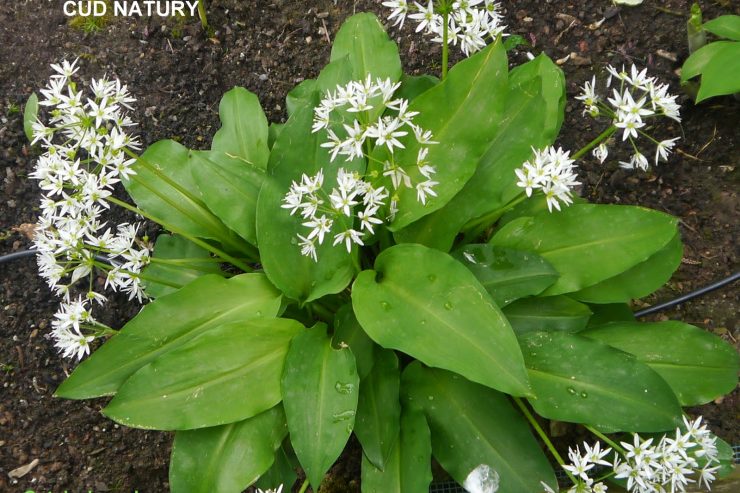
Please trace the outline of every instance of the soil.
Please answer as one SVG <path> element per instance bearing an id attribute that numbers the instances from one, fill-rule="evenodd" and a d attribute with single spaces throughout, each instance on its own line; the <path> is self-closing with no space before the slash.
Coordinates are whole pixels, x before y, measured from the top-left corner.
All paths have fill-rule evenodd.
<path id="1" fill-rule="evenodd" d="M 0 199 L 0 255 L 30 247 L 24 231 L 37 217 L 38 188 L 27 176 L 34 166 L 35 151 L 30 148 L 22 130 L 22 108 L 29 95 L 43 86 L 50 73 L 49 63 L 80 57 L 83 79 L 107 74 L 124 80 L 138 99 L 135 119 L 145 144 L 174 137 L 190 148 L 206 148 L 218 126 L 217 106 L 222 94 L 237 84 L 257 93 L 271 122 L 285 120 L 285 94 L 302 79 L 314 77 L 329 58 L 329 43 L 344 19 L 355 12 L 374 11 L 383 19 L 387 12 L 380 1 L 213 0 L 207 3 L 212 35 L 205 35 L 196 19 L 113 18 L 96 34 L 71 27 L 58 1 L 21 0 L 3 3 L 0 16 L 0 152 L 2 191 Z M 167 470 L 172 435 L 119 427 L 99 414 L 106 400 L 70 401 L 52 398 L 54 389 L 75 364 L 60 359 L 46 335 L 57 303 L 39 277 L 32 258 L 0 265 L 0 491 L 168 492 Z M 581 165 L 582 194 L 594 202 L 639 204 L 678 216 L 685 249 L 682 265 L 665 289 L 635 304 L 637 308 L 674 297 L 729 275 L 738 268 L 738 135 L 740 102 L 730 97 L 712 99 L 698 106 L 682 95 L 683 124 L 665 128 L 666 135 L 681 135 L 677 153 L 666 163 L 646 173 L 629 172 L 584 159 Z M 644 2 L 640 7 L 615 9 L 607 0 L 559 1 L 525 0 L 505 3 L 509 32 L 521 34 L 532 45 L 526 51 L 545 52 L 555 60 L 563 59 L 569 99 L 576 95 L 581 84 L 608 64 L 642 64 L 680 93 L 676 71 L 686 57 L 685 25 L 689 1 Z M 737 346 L 738 290 L 730 286 L 653 317 L 685 320 L 720 335 Z M 439 47 L 413 34 L 413 26 L 387 29 L 399 43 L 405 70 L 410 73 L 439 73 Z M 738 391 L 690 412 L 703 414 L 712 429 L 729 443 L 740 443 Z M 570 100 L 559 144 L 577 150 L 601 130 L 582 117 L 577 102 Z M 353 446 L 330 473 L 331 491 L 359 491 L 359 454 Z M 139 310 L 122 299 L 114 298 L 105 310 L 104 321 L 119 328 Z M 740 11 L 731 1 L 701 1 L 706 18 Z M 38 464 L 19 480 L 9 479 L 8 472 L 37 460 Z M 512 63 L 526 62 L 525 50 L 512 52 Z M 606 17 L 596 30 L 588 27 Z"/>

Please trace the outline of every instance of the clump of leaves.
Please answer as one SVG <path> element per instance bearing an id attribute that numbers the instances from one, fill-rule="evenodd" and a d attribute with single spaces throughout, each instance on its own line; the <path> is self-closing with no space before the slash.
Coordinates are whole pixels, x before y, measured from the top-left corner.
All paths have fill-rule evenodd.
<path id="1" fill-rule="evenodd" d="M 69 24 L 72 28 L 81 30 L 87 34 L 94 34 L 101 31 L 110 23 L 111 17 L 110 13 L 111 9 L 110 0 L 104 0 L 107 7 L 106 12 L 103 16 L 85 15 L 76 15 L 70 19 Z M 88 0 L 88 4 L 92 4 L 92 1 Z"/>

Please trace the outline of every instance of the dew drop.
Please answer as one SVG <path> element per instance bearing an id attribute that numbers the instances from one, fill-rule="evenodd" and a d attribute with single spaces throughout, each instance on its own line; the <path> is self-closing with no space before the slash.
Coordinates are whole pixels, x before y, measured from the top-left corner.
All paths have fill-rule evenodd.
<path id="1" fill-rule="evenodd" d="M 580 395 L 583 398 L 587 398 L 588 396 L 589 395 L 585 392 L 581 392 Z"/>
<path id="2" fill-rule="evenodd" d="M 428 277 L 429 281 L 432 282 L 436 281 L 437 277 L 437 276 L 433 274 L 429 274 Z"/>
<path id="3" fill-rule="evenodd" d="M 263 315 L 262 311 L 259 310 L 255 312 L 255 314 L 257 317 L 261 317 Z"/>
<path id="4" fill-rule="evenodd" d="M 444 304 L 444 308 L 449 311 L 450 310 L 452 310 L 453 306 L 451 302 L 450 303 L 449 301 Z"/>
<path id="5" fill-rule="evenodd" d="M 424 325 L 426 324 L 426 320 L 423 319 L 419 321 L 420 325 Z"/>
<path id="6" fill-rule="evenodd" d="M 576 394 L 576 390 L 572 387 L 568 387 L 567 390 L 569 394 L 574 395 Z"/>
<path id="7" fill-rule="evenodd" d="M 335 389 L 338 393 L 343 394 L 351 394 L 354 390 L 354 384 L 350 383 L 344 383 L 337 381 L 335 385 Z"/>
<path id="8" fill-rule="evenodd" d="M 391 306 L 388 302 L 384 301 L 383 301 L 380 303 L 382 308 L 386 311 L 389 311 L 391 307 Z"/>
<path id="9" fill-rule="evenodd" d="M 434 396 L 430 395 L 428 396 L 428 400 L 432 401 L 433 399 L 434 401 Z"/>
<path id="10" fill-rule="evenodd" d="M 342 412 L 336 413 L 332 415 L 333 422 L 337 423 L 341 421 L 345 421 L 354 417 L 355 415 L 355 411 L 353 410 L 349 410 Z"/>

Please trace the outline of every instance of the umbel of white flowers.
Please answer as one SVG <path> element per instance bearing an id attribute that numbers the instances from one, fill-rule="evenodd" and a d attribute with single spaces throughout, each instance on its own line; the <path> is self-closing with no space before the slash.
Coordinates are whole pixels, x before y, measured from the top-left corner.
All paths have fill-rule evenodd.
<path id="1" fill-rule="evenodd" d="M 606 68 L 610 75 L 605 86 L 612 89 L 612 97 L 604 99 L 596 93 L 596 79 L 585 83 L 581 94 L 575 98 L 585 105 L 584 113 L 594 118 L 607 117 L 616 132 L 621 131 L 622 142 L 629 141 L 634 152 L 628 162 L 620 161 L 620 166 L 627 169 L 649 169 L 649 162 L 638 146 L 638 138 L 656 145 L 655 164 L 667 159 L 679 137 L 659 141 L 646 132 L 646 124 L 649 119 L 664 117 L 680 122 L 679 106 L 676 102 L 677 96 L 668 94 L 668 84 L 658 84 L 655 78 L 646 76 L 646 69 L 640 71 L 633 65 L 629 73 L 624 70 L 618 71 L 610 65 Z M 576 179 L 577 168 L 568 151 L 550 146 L 542 150 L 533 149 L 534 158 L 524 163 L 521 168 L 516 169 L 517 186 L 522 187 L 529 198 L 535 190 L 541 190 L 546 198 L 548 209 L 552 212 L 553 208 L 560 210 L 560 204 L 571 205 L 573 187 L 580 184 Z M 603 164 L 609 153 L 607 143 L 600 143 L 591 153 Z"/>
<path id="2" fill-rule="evenodd" d="M 107 271 L 105 286 L 141 300 L 144 296 L 139 277 L 140 270 L 149 262 L 150 250 L 137 242 L 138 225 L 125 223 L 112 226 L 103 220 L 102 213 L 110 207 L 108 200 L 116 183 L 134 173 L 130 165 L 135 161 L 126 157 L 125 148 L 139 149 L 138 139 L 129 135 L 127 129 L 135 125 L 124 112 L 135 100 L 118 80 L 92 79 L 88 95 L 72 80 L 78 66 L 65 60 L 59 65 L 50 65 L 55 73 L 41 93 L 43 97 L 39 104 L 49 110 L 48 124 L 39 120 L 33 124 L 33 143 L 39 143 L 44 150 L 30 176 L 38 181 L 43 193 L 40 206 L 41 213 L 36 226 L 34 242 L 40 274 L 55 293 L 63 298 L 52 325 L 51 337 L 64 356 L 80 358 L 89 352 L 89 343 L 106 327 L 96 321 L 91 313 L 93 302 L 102 304 L 107 298 L 95 289 L 95 268 Z"/>
<path id="3" fill-rule="evenodd" d="M 699 488 L 703 486 L 710 490 L 716 474 L 720 468 L 718 449 L 716 445 L 717 438 L 702 423 L 702 416 L 693 421 L 688 421 L 684 416 L 684 429 L 677 428 L 673 437 L 665 435 L 653 446 L 654 438 L 643 440 L 639 435 L 633 434 L 633 443 L 620 442 L 621 448 L 618 452 L 608 448 L 602 450 L 599 441 L 592 446 L 584 442 L 582 453 L 579 447 L 569 450 L 570 463 L 562 466 L 576 482 L 566 493 L 604 493 L 609 490 L 603 482 L 596 482 L 592 477 L 597 466 L 604 466 L 612 470 L 614 478 L 626 480 L 626 490 L 632 493 L 685 492 L 689 483 L 696 483 Z M 555 493 L 552 488 L 543 483 L 545 493 Z M 613 453 L 611 461 L 605 460 Z"/>
<path id="4" fill-rule="evenodd" d="M 447 35 L 449 44 L 458 45 L 465 55 L 469 56 L 485 47 L 488 40 L 493 40 L 504 31 L 503 19 L 500 4 L 492 0 L 464 0 L 443 2 L 428 0 L 425 5 L 414 1 L 412 6 L 407 0 L 389 0 L 381 3 L 392 10 L 387 19 L 394 21 L 394 25 L 402 26 L 407 17 L 413 20 L 417 23 L 416 31 L 431 35 L 434 42 L 443 43 L 444 37 L 444 17 L 439 9 L 445 5 L 450 9 L 447 17 Z"/>
<path id="5" fill-rule="evenodd" d="M 349 253 L 353 245 L 364 245 L 363 238 L 375 233 L 374 227 L 385 222 L 379 216 L 383 207 L 388 206 L 388 219 L 392 220 L 398 209 L 398 195 L 394 192 L 402 187 L 414 188 L 419 202 L 425 204 L 428 196 L 437 196 L 434 187 L 439 183 L 431 179 L 437 170 L 427 160 L 430 145 L 436 144 L 431 133 L 413 122 L 419 112 L 409 111 L 409 100 L 392 97 L 400 85 L 388 79 L 374 79 L 370 75 L 363 81 L 352 81 L 327 93 L 314 111 L 313 132 L 325 131 L 328 140 L 320 146 L 329 150 L 331 162 L 341 155 L 348 161 L 366 157 L 366 150 L 378 146 L 387 148 L 389 157 L 383 162 L 382 176 L 362 176 L 358 173 L 339 168 L 336 177 L 336 184 L 327 195 L 324 190 L 325 178 L 323 170 L 312 176 L 303 175 L 299 183 L 294 181 L 284 197 L 282 207 L 290 210 L 291 215 L 299 214 L 303 220 L 302 225 L 309 229 L 305 235 L 297 234 L 302 254 L 317 261 L 317 245 L 322 245 L 326 237 L 333 236 L 333 245 L 344 244 Z M 405 148 L 402 140 L 412 134 L 419 146 L 415 163 L 400 163 L 394 150 Z M 371 122 L 367 112 L 375 109 L 394 110 L 395 116 L 384 115 Z M 377 183 L 384 179 L 390 181 L 391 191 L 384 185 Z M 364 117 L 348 121 L 347 116 L 360 115 Z M 415 168 L 416 172 L 409 175 L 409 167 Z"/>

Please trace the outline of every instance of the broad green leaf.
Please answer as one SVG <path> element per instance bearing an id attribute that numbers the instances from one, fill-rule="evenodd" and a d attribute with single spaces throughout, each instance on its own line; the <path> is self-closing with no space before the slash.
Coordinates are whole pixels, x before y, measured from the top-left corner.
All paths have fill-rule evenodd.
<path id="1" fill-rule="evenodd" d="M 288 115 L 291 116 L 299 109 L 312 103 L 314 93 L 317 89 L 317 79 L 308 79 L 301 82 L 288 93 L 286 97 L 286 107 Z"/>
<path id="2" fill-rule="evenodd" d="M 416 410 L 404 409 L 401 415 L 401 426 L 400 435 L 383 470 L 376 468 L 363 453 L 361 469 L 361 484 L 363 493 L 428 493 L 432 479 L 431 464 L 431 440 L 429 428 L 423 414 Z"/>
<path id="3" fill-rule="evenodd" d="M 25 106 L 23 119 L 24 133 L 29 141 L 33 141 L 33 124 L 37 121 L 39 108 L 38 97 L 36 93 L 32 93 L 28 99 Z"/>
<path id="4" fill-rule="evenodd" d="M 375 14 L 369 13 L 359 13 L 350 17 L 343 23 L 334 40 L 331 53 L 330 61 L 335 61 L 347 57 L 352 65 L 351 80 L 363 81 L 368 77 L 384 79 L 389 78 L 394 82 L 401 78 L 402 70 L 397 46 L 389 37 Z M 379 107 L 368 112 L 370 121 L 376 119 L 382 112 L 383 108 Z"/>
<path id="5" fill-rule="evenodd" d="M 664 247 L 642 262 L 622 273 L 576 292 L 571 295 L 581 301 L 592 303 L 612 303 L 627 302 L 631 300 L 644 297 L 652 293 L 664 285 L 671 277 L 674 271 L 679 267 L 683 254 L 683 245 L 677 233 L 672 240 Z"/>
<path id="6" fill-rule="evenodd" d="M 347 348 L 336 350 L 332 348 L 330 339 L 325 333 L 325 328 L 320 325 L 302 333 L 293 340 L 287 357 L 282 380 L 284 405 L 292 444 L 299 460 L 315 491 L 318 487 L 325 473 L 339 456 L 352 433 L 357 408 L 359 379 L 351 351 Z"/>
<path id="7" fill-rule="evenodd" d="M 586 204 L 575 204 L 559 212 L 538 214 L 531 218 L 522 218 L 512 221 L 496 232 L 489 243 L 493 245 L 535 252 L 545 258 L 560 274 L 560 278 L 542 294 L 553 295 L 576 291 L 617 275 L 644 261 L 661 249 L 677 234 L 676 219 L 664 213 L 640 207 L 632 206 Z"/>
<path id="8" fill-rule="evenodd" d="M 701 82 L 696 101 L 698 103 L 704 100 L 715 96 L 728 95 L 740 92 L 740 80 L 737 76 L 740 71 L 740 42 L 729 42 L 718 50 L 704 68 L 702 72 Z"/>
<path id="9" fill-rule="evenodd" d="M 223 95 L 219 107 L 219 114 L 222 126 L 214 136 L 211 148 L 212 150 L 232 157 L 253 168 L 265 170 L 269 158 L 268 139 L 268 123 L 257 96 L 253 93 L 241 87 L 235 87 Z"/>
<path id="10" fill-rule="evenodd" d="M 277 406 L 252 418 L 229 424 L 196 430 L 178 431 L 175 435 L 170 463 L 169 476 L 171 491 L 175 493 L 239 493 L 252 483 L 270 467 L 274 460 L 275 452 L 287 434 L 287 427 L 282 406 Z"/>
<path id="11" fill-rule="evenodd" d="M 180 289 L 175 286 L 184 286 L 197 278 L 207 274 L 221 274 L 218 263 L 211 258 L 209 252 L 180 236 L 174 235 L 160 234 L 157 238 L 154 250 L 153 258 L 159 260 L 153 260 L 143 271 L 145 275 L 144 284 L 147 295 L 153 298 L 158 298 Z"/>
<path id="12" fill-rule="evenodd" d="M 386 461 L 396 444 L 400 426 L 401 405 L 399 400 L 400 378 L 398 359 L 393 351 L 387 350 L 380 350 L 376 353 L 374 366 L 366 378 L 360 381 L 360 391 L 354 430 L 362 446 L 364 456 L 375 466 L 381 470 L 385 468 Z"/>
<path id="13" fill-rule="evenodd" d="M 151 429 L 172 430 L 193 429 L 230 423 L 255 416 L 279 403 L 282 398 L 280 382 L 284 362 L 291 338 L 300 332 L 303 326 L 294 320 L 274 318 L 259 318 L 223 325 L 205 332 L 179 347 L 163 354 L 127 379 L 103 412 L 108 417 L 127 426 Z"/>
<path id="14" fill-rule="evenodd" d="M 221 239 L 227 230 L 223 224 L 210 212 L 200 198 L 199 188 L 191 174 L 191 167 L 188 157 L 189 149 L 172 140 L 163 140 L 150 145 L 132 167 L 137 173 L 127 180 L 123 181 L 127 191 L 141 209 L 167 224 L 171 231 L 199 237 Z"/>
<path id="15" fill-rule="evenodd" d="M 188 166 L 200 191 L 203 202 L 230 228 L 251 244 L 256 245 L 255 219 L 256 211 L 256 204 L 270 152 L 268 145 L 268 123 L 258 99 L 256 95 L 240 87 L 235 87 L 224 95 L 220 103 L 219 112 L 222 126 L 215 134 L 210 151 L 190 151 Z"/>
<path id="16" fill-rule="evenodd" d="M 614 323 L 582 332 L 581 335 L 597 340 L 616 348 L 634 355 L 653 369 L 670 385 L 682 406 L 693 406 L 707 403 L 722 395 L 731 392 L 736 386 L 739 367 L 738 355 L 735 349 L 716 335 L 693 326 L 675 321 L 666 321 L 655 323 L 644 323 L 636 322 Z"/>
<path id="17" fill-rule="evenodd" d="M 591 339 L 575 334 L 560 332 L 530 332 L 519 337 L 536 399 L 529 400 L 534 409 L 545 418 L 563 421 L 589 424 L 612 431 L 624 431 L 645 432 L 669 430 L 681 422 L 681 411 L 679 403 L 668 384 L 650 367 L 633 356 Z"/>
<path id="18" fill-rule="evenodd" d="M 334 347 L 342 347 L 346 345 L 352 352 L 355 358 L 358 375 L 362 381 L 370 372 L 373 367 L 375 359 L 374 354 L 377 346 L 364 331 L 354 315 L 351 303 L 348 303 L 340 308 L 335 315 L 335 329 L 332 342 Z"/>
<path id="19" fill-rule="evenodd" d="M 400 98 L 412 101 L 425 92 L 440 83 L 440 80 L 435 76 L 424 74 L 425 75 L 414 76 L 403 74 L 401 81 L 401 85 L 394 95 L 395 98 Z"/>
<path id="20" fill-rule="evenodd" d="M 566 296 L 555 296 L 551 297 L 533 297 L 518 300 L 504 308 L 503 312 L 517 334 L 533 331 L 555 331 L 576 332 L 585 328 L 592 313 L 588 306 L 578 302 Z"/>
<path id="21" fill-rule="evenodd" d="M 449 203 L 439 210 L 420 219 L 394 235 L 397 241 L 421 243 L 445 251 L 449 251 L 456 236 L 467 222 L 503 207 L 520 193 L 521 189 L 517 187 L 514 170 L 531 156 L 532 147 L 541 148 L 552 143 L 558 134 L 564 113 L 565 95 L 565 85 L 563 73 L 545 54 L 512 70 L 508 79 L 508 88 L 495 86 L 487 89 L 486 98 L 497 99 L 506 103 L 502 113 L 495 117 L 493 133 L 487 140 L 485 149 L 478 162 L 473 176 Z M 480 125 L 479 121 L 471 118 L 466 125 Z"/>
<path id="22" fill-rule="evenodd" d="M 737 41 L 740 41 L 740 16 L 736 15 L 722 15 L 703 24 L 703 29 L 721 37 Z"/>
<path id="23" fill-rule="evenodd" d="M 286 493 L 290 491 L 297 478 L 296 470 L 299 466 L 294 453 L 289 448 L 289 443 L 287 440 L 275 453 L 275 459 L 271 467 L 261 476 L 255 485 L 263 490 L 275 489 L 284 484 Z"/>
<path id="24" fill-rule="evenodd" d="M 721 478 L 729 476 L 735 469 L 735 453 L 732 446 L 725 441 L 718 437 L 714 436 L 716 439 L 716 444 L 718 451 L 719 467 L 720 465 L 717 476 Z"/>
<path id="25" fill-rule="evenodd" d="M 209 151 L 192 151 L 188 154 L 192 172 L 202 193 L 204 201 L 211 210 L 230 228 L 251 244 L 255 246 L 257 242 L 256 229 L 256 214 L 257 202 L 261 186 L 264 180 L 265 172 L 263 168 L 256 166 L 236 155 L 218 150 Z"/>
<path id="26" fill-rule="evenodd" d="M 486 464 L 500 475 L 500 488 L 497 493 L 517 493 L 542 491 L 541 480 L 552 487 L 557 486 L 553 471 L 539 445 L 532 435 L 524 418 L 514 409 L 505 395 L 467 380 L 453 373 L 441 370 L 422 367 L 417 361 L 405 368 L 402 379 L 402 390 L 404 394 L 404 403 L 423 409 L 431 430 L 433 456 L 457 483 L 462 484 L 470 473 L 481 464 Z"/>
<path id="27" fill-rule="evenodd" d="M 515 300 L 528 296 L 537 295 L 556 281 L 559 274 L 548 262 L 538 255 L 531 252 L 519 251 L 486 244 L 469 244 L 451 254 L 472 272 L 491 296 L 499 307 L 503 307 Z"/>
<path id="28" fill-rule="evenodd" d="M 507 60 L 502 44 L 498 42 L 454 66 L 444 81 L 420 95 L 410 103 L 409 110 L 420 112 L 414 119 L 414 123 L 433 133 L 433 140 L 441 143 L 429 146 L 428 162 L 437 168 L 433 180 L 440 183 L 433 188 L 437 197 L 429 197 L 425 204 L 419 203 L 415 189 L 402 188 L 397 191 L 399 198 L 399 210 L 390 226 L 391 231 L 397 231 L 424 216 L 441 208 L 459 191 L 473 174 L 479 159 L 485 152 L 500 122 L 506 98 L 498 96 L 505 93 L 507 82 Z M 415 166 L 420 145 L 411 135 L 402 140 L 405 148 L 394 150 L 393 160 L 403 165 L 414 183 L 425 180 Z M 369 170 L 381 172 L 383 162 L 390 157 L 386 146 L 375 148 Z M 392 189 L 390 181 L 385 184 Z"/>
<path id="29" fill-rule="evenodd" d="M 301 224 L 306 221 L 298 214 L 290 215 L 290 210 L 282 208 L 284 197 L 293 181 L 300 181 L 302 173 L 312 176 L 324 168 L 324 188 L 328 193 L 336 184 L 336 166 L 330 164 L 328 152 L 319 146 L 323 141 L 319 133 L 311 133 L 313 114 L 312 106 L 308 105 L 298 110 L 288 121 L 273 147 L 268 173 L 259 196 L 257 208 L 257 235 L 261 258 L 267 277 L 288 297 L 302 302 L 314 300 L 328 294 L 339 292 L 349 284 L 355 271 L 351 256 L 342 246 L 332 247 L 333 236 L 325 237 L 323 245 L 317 245 L 318 262 L 301 254 L 301 248 L 298 244 L 297 234 L 307 236 L 309 229 Z M 363 161 L 357 160 L 350 163 L 341 163 L 347 171 L 363 169 Z"/>
<path id="30" fill-rule="evenodd" d="M 429 365 L 454 371 L 469 379 L 514 395 L 524 395 L 529 393 L 526 373 L 516 339 L 509 324 L 493 301 L 471 272 L 447 254 L 420 245 L 404 244 L 385 249 L 376 259 L 375 269 L 361 272 L 353 285 L 352 298 L 354 311 L 365 332 L 381 346 L 402 351 Z"/>
<path id="31" fill-rule="evenodd" d="M 125 325 L 120 331 L 78 366 L 56 391 L 55 396 L 74 399 L 84 399 L 114 394 L 121 384 L 132 374 L 161 355 L 184 344 L 198 335 L 225 324 L 244 321 L 254 318 L 276 316 L 281 306 L 281 295 L 267 280 L 263 274 L 243 274 L 227 280 L 219 276 L 211 275 L 202 276 L 176 292 L 162 297 L 145 306 L 139 314 Z"/>
<path id="32" fill-rule="evenodd" d="M 735 43 L 728 41 L 718 41 L 706 45 L 697 50 L 688 57 L 681 69 L 681 83 L 684 83 L 690 79 L 700 75 L 715 56 L 723 50 Z"/>
<path id="33" fill-rule="evenodd" d="M 277 138 L 284 127 L 285 124 L 281 123 L 271 123 L 268 130 L 268 145 L 271 151 Z"/>

